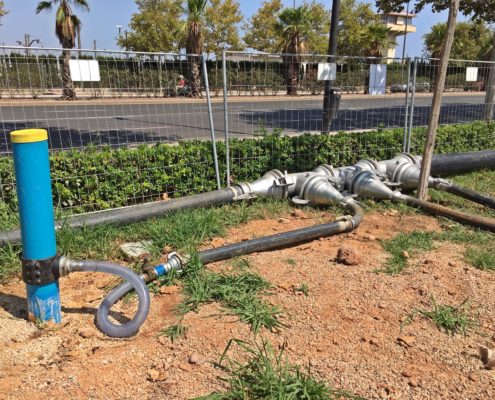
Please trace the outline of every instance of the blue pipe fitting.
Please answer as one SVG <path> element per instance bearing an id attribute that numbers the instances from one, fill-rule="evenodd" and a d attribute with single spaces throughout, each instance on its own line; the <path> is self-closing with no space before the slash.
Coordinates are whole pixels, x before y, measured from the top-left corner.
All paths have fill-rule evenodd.
<path id="1" fill-rule="evenodd" d="M 51 262 L 56 256 L 56 242 L 48 147 L 48 135 L 46 130 L 38 129 L 29 129 L 11 132 L 17 193 L 18 199 L 22 244 L 23 274 L 27 289 L 28 319 L 32 321 L 45 322 L 52 321 L 56 323 L 61 323 L 60 292 L 58 278 L 51 274 L 52 268 Z"/>

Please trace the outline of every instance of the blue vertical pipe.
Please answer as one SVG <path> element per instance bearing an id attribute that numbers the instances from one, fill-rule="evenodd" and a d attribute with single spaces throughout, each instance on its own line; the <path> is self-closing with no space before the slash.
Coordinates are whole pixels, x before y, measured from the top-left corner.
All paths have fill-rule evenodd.
<path id="1" fill-rule="evenodd" d="M 23 259 L 36 261 L 49 259 L 56 256 L 56 242 L 50 172 L 47 131 L 40 129 L 29 129 L 11 132 L 11 139 L 13 146 L 13 151 L 21 230 Z M 61 323 L 60 289 L 58 279 L 53 282 L 37 285 L 27 283 L 28 318 L 33 321 L 45 322 L 50 321 Z"/>

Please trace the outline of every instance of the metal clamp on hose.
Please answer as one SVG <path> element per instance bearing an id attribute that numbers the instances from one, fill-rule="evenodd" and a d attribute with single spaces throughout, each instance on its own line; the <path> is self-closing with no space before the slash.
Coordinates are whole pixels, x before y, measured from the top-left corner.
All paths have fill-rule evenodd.
<path id="1" fill-rule="evenodd" d="M 55 256 L 44 260 L 30 260 L 23 258 L 21 259 L 22 267 L 22 276 L 24 283 L 32 285 L 43 285 L 58 281 L 60 277 L 58 266 L 58 262 L 59 256 Z"/>

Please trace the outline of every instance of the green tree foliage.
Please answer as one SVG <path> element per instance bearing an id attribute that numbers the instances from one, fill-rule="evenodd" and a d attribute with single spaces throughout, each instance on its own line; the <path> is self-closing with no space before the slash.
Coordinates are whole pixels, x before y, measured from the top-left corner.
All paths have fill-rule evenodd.
<path id="1" fill-rule="evenodd" d="M 345 55 L 363 55 L 363 50 L 366 46 L 364 39 L 368 31 L 368 25 L 378 23 L 379 19 L 370 4 L 360 0 L 342 0 L 340 19 L 342 26 L 338 41 L 338 53 Z M 280 51 L 280 39 L 277 35 L 276 27 L 277 23 L 277 16 L 281 13 L 283 8 L 281 0 L 266 0 L 258 11 L 243 28 L 246 32 L 244 39 L 247 46 L 256 50 L 266 52 L 275 52 Z M 311 16 L 311 29 L 305 40 L 306 49 L 308 53 L 324 54 L 328 53 L 328 37 L 331 13 L 319 0 L 306 0 L 303 4 L 308 9 Z"/>
<path id="2" fill-rule="evenodd" d="M 276 26 L 276 31 L 277 35 L 280 39 L 280 49 L 284 55 L 283 58 L 288 67 L 286 79 L 287 89 L 287 94 L 291 96 L 297 95 L 297 87 L 299 75 L 300 55 L 307 52 L 307 41 L 312 28 L 312 17 L 311 10 L 304 5 L 297 8 L 286 8 L 279 14 Z"/>
<path id="3" fill-rule="evenodd" d="M 247 47 L 260 51 L 273 53 L 278 51 L 279 43 L 276 32 L 277 18 L 283 7 L 281 0 L 265 0 L 255 15 L 252 16 L 249 21 L 244 27 L 245 32 L 244 41 Z"/>
<path id="4" fill-rule="evenodd" d="M 320 2 L 316 0 L 308 1 L 303 3 L 308 9 L 311 16 L 311 28 L 307 38 L 307 50 L 309 53 L 322 54 L 326 54 L 328 51 L 328 36 L 330 28 L 330 23 L 331 15 L 329 10 Z"/>
<path id="5" fill-rule="evenodd" d="M 206 8 L 207 0 L 187 0 L 186 5 L 183 9 L 183 11 L 186 16 L 184 27 L 186 38 L 186 54 L 193 56 L 189 57 L 190 67 L 190 81 L 191 93 L 193 97 L 201 97 L 201 79 L 199 63 L 199 57 L 195 56 L 203 53 L 204 37 L 203 31 L 205 8 Z"/>
<path id="6" fill-rule="evenodd" d="M 380 23 L 376 23 L 374 24 L 368 25 L 363 37 L 362 36 L 364 47 L 364 54 L 369 57 L 381 57 L 383 50 L 393 46 L 397 45 L 397 42 L 391 41 L 390 37 L 391 29 Z"/>
<path id="7" fill-rule="evenodd" d="M 183 0 L 136 0 L 138 8 L 138 12 L 133 15 L 130 24 L 131 31 L 124 37 L 118 38 L 118 44 L 125 49 L 136 51 L 165 52 L 177 52 L 184 44 L 184 35 L 181 29 L 181 19 L 183 12 L 181 6 Z"/>
<path id="8" fill-rule="evenodd" d="M 41 1 L 38 5 L 36 9 L 37 14 L 43 11 L 50 11 L 57 6 L 55 24 L 55 30 L 57 38 L 64 49 L 71 49 L 75 47 L 77 38 L 79 42 L 79 49 L 81 45 L 80 39 L 81 35 L 81 28 L 82 24 L 80 20 L 73 12 L 72 6 L 77 7 L 84 10 L 89 11 L 89 5 L 87 0 L 52 0 L 48 1 Z M 62 99 L 67 100 L 74 100 L 76 97 L 70 73 L 69 63 L 71 55 L 69 50 L 64 50 L 63 55 L 63 67 L 62 76 L 63 90 Z"/>
<path id="9" fill-rule="evenodd" d="M 210 4 L 205 11 L 205 24 L 204 28 L 205 44 L 205 49 L 207 53 L 219 54 L 225 46 L 231 50 L 243 50 L 244 47 L 239 34 L 238 25 L 244 18 L 240 10 L 240 3 L 236 0 L 210 0 Z"/>
<path id="10" fill-rule="evenodd" d="M 461 22 L 457 25 L 453 47 L 451 53 L 451 58 L 457 59 L 476 60 L 483 60 L 488 58 L 491 47 L 493 34 L 484 22 L 476 22 L 471 21 L 467 22 Z M 430 57 L 439 58 L 444 41 L 447 28 L 446 23 L 440 23 L 433 26 L 430 32 L 424 36 L 425 44 L 425 54 Z"/>
<path id="11" fill-rule="evenodd" d="M 5 5 L 3 0 L 0 0 L 0 25 L 1 23 L 1 19 L 9 12 L 5 9 Z"/>
<path id="12" fill-rule="evenodd" d="M 467 16 L 468 15 L 475 19 L 482 20 L 489 22 L 495 22 L 495 0 L 460 0 L 459 7 L 460 12 Z M 414 10 L 417 13 L 421 12 L 426 6 L 431 5 L 433 12 L 440 12 L 449 9 L 451 2 L 450 0 L 413 0 Z M 409 0 L 376 0 L 376 6 L 381 10 L 385 12 L 403 12 Z"/>
<path id="13" fill-rule="evenodd" d="M 339 33 L 337 52 L 342 55 L 355 56 L 363 56 L 363 50 L 368 47 L 365 39 L 368 34 L 368 26 L 374 24 L 379 23 L 379 18 L 373 10 L 371 5 L 365 2 L 358 0 L 342 0 L 341 7 L 340 22 L 342 27 Z"/>

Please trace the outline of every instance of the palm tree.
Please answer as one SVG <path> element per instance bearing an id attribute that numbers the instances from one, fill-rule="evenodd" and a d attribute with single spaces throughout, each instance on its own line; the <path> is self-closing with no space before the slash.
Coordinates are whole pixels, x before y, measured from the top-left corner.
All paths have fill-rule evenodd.
<path id="1" fill-rule="evenodd" d="M 89 11 L 89 5 L 87 0 L 52 0 L 48 1 L 41 1 L 38 5 L 36 9 L 37 14 L 43 11 L 50 11 L 57 5 L 55 31 L 58 39 L 63 48 L 63 64 L 62 79 L 63 93 L 61 98 L 65 100 L 74 100 L 76 96 L 73 83 L 70 74 L 69 62 L 71 57 L 70 49 L 76 47 L 76 41 L 78 38 L 80 47 L 80 40 L 81 22 L 78 17 L 74 14 L 71 7 L 71 3 L 76 7 Z"/>
<path id="2" fill-rule="evenodd" d="M 301 55 L 307 51 L 306 41 L 311 31 L 312 25 L 312 21 L 310 9 L 306 6 L 302 6 L 295 8 L 285 8 L 279 15 L 276 27 L 276 31 L 281 40 L 279 46 L 283 53 L 282 57 L 287 66 L 287 75 L 286 79 L 287 93 L 290 96 L 296 96 L 299 72 L 299 68 L 301 61 Z"/>
<path id="3" fill-rule="evenodd" d="M 424 35 L 425 45 L 425 49 L 431 58 L 440 58 L 443 46 L 447 31 L 447 24 L 442 23 L 440 24 L 436 24 L 432 27 L 430 32 Z"/>
<path id="4" fill-rule="evenodd" d="M 186 54 L 189 55 L 191 76 L 190 84 L 191 90 L 191 95 L 194 97 L 201 97 L 201 79 L 199 63 L 200 58 L 199 55 L 203 52 L 204 37 L 202 29 L 205 8 L 208 0 L 187 0 L 187 7 L 183 7 L 183 11 L 188 16 L 185 24 L 186 36 Z"/>
<path id="5" fill-rule="evenodd" d="M 365 55 L 368 57 L 381 58 L 383 55 L 383 50 L 387 49 L 392 46 L 397 46 L 397 43 L 392 39 L 391 33 L 391 29 L 382 24 L 378 23 L 369 25 L 364 35 L 364 41 L 369 44 L 365 50 L 364 48 Z"/>

